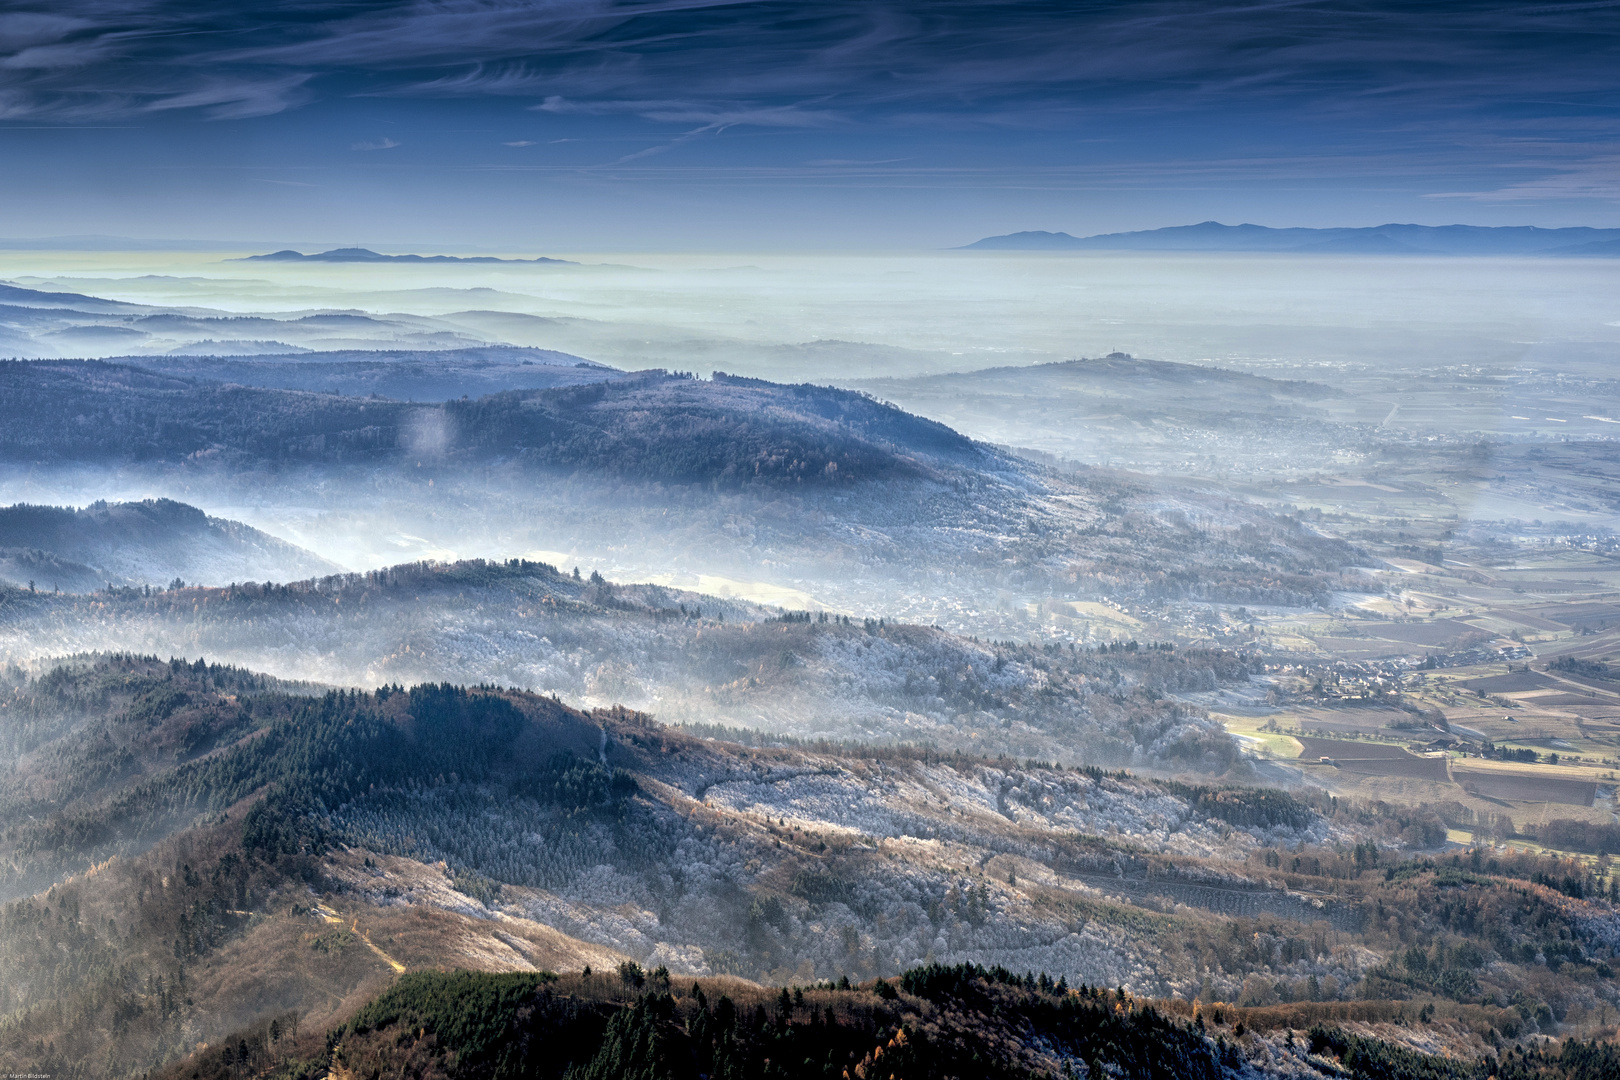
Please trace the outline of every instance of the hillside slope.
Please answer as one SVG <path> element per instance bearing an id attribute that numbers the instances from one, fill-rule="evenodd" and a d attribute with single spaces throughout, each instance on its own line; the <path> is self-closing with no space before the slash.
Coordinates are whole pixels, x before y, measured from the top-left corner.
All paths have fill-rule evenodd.
<path id="1" fill-rule="evenodd" d="M 1620 1071 L 1620 1044 L 1578 1039 L 1501 1053 L 1471 1030 L 1421 1022 L 1351 1023 L 1319 1006 L 1278 1011 L 1227 1007 L 1199 1012 L 1185 1002 L 1147 999 L 1125 992 L 977 965 L 918 967 L 896 979 L 776 989 L 731 981 L 678 979 L 625 964 L 619 971 L 582 975 L 427 972 L 408 974 L 321 1039 L 258 1025 L 220 1049 L 204 1049 L 159 1075 L 165 1080 L 229 1080 L 242 1065 L 287 1074 L 330 1069 L 333 1075 L 469 1078 L 647 1077 L 651 1080 L 740 1080 L 760 1076 L 813 1080 L 884 1075 L 901 1080 L 1024 1080 L 1116 1076 L 1140 1080 L 1223 1080 L 1229 1076 L 1428 1080 L 1601 1080 Z M 1289 1021 L 1314 1020 L 1307 1032 L 1295 1033 Z"/>
<path id="2" fill-rule="evenodd" d="M 249 502 L 305 543 L 353 565 L 387 565 L 415 553 L 566 558 L 578 551 L 616 577 L 720 576 L 809 595 L 827 607 L 943 625 L 972 634 L 1087 636 L 1073 601 L 1145 599 L 1158 603 L 1318 604 L 1348 586 L 1361 557 L 1346 543 L 1238 500 L 1104 470 L 1061 474 L 977 443 L 942 425 L 852 391 L 718 376 L 710 382 L 655 371 L 582 386 L 508 392 L 433 405 L 231 385 L 164 375 L 127 365 L 41 362 L 0 366 L 0 404 L 24 420 L 0 432 L 0 462 L 27 463 L 41 478 L 117 469 L 161 489 L 208 490 L 231 502 Z"/>
<path id="3" fill-rule="evenodd" d="M 81 599 L 12 593 L 0 605 L 0 655 L 17 663 L 78 651 L 128 651 L 207 656 L 287 677 L 358 686 L 425 681 L 477 681 L 530 687 L 599 706 L 621 703 L 655 712 L 664 722 L 716 722 L 805 738 L 859 738 L 1103 764 L 1222 772 L 1239 764 L 1234 745 L 1214 722 L 1168 695 L 1244 683 L 1256 669 L 1251 658 L 1223 650 L 1045 648 L 981 642 L 925 627 L 776 611 L 679 590 L 575 578 L 543 563 L 420 564 L 283 585 L 102 593 Z"/>
<path id="4" fill-rule="evenodd" d="M 218 665 L 117 657 L 79 660 L 16 683 L 0 701 L 0 729 L 15 745 L 0 815 L 0 863 L 12 901 L 0 909 L 0 965 L 35 975 L 0 987 L 0 1053 L 10 1065 L 61 1057 L 73 1077 L 136 1073 L 251 1024 L 323 1028 L 351 1016 L 403 969 L 468 966 L 495 971 L 600 968 L 625 960 L 687 978 L 736 974 L 780 984 L 881 977 L 933 963 L 978 962 L 1142 994 L 1270 1006 L 1273 1028 L 1333 1019 L 1409 1023 L 1423 1002 L 1430 1042 L 1481 1055 L 1493 1040 L 1590 1031 L 1614 1002 L 1620 915 L 1584 868 L 1529 856 L 1400 857 L 1400 830 L 1423 836 L 1437 821 L 1251 789 L 1202 787 L 998 759 L 847 748 L 764 750 L 693 738 L 623 710 L 578 711 L 539 694 L 440 685 L 314 695 Z M 926 979 L 901 982 L 905 993 L 928 998 Z"/>
<path id="5" fill-rule="evenodd" d="M 870 478 L 919 475 L 922 456 L 975 457 L 982 452 L 951 430 L 848 391 L 723 378 L 708 383 L 660 372 L 581 387 L 509 392 L 427 408 L 421 405 L 222 384 L 102 362 L 32 361 L 0 364 L 0 407 L 15 419 L 0 435 L 0 460 L 21 463 L 119 464 L 213 457 L 236 468 L 263 468 L 298 462 L 394 462 L 475 463 L 513 459 L 529 467 L 674 483 L 851 483 Z"/>
<path id="6" fill-rule="evenodd" d="M 1174 363 L 1116 353 L 1101 357 L 948 374 L 855 381 L 851 384 L 918 413 L 939 418 L 987 442 L 1037 450 L 1075 463 L 1106 463 L 1157 473 L 1208 475 L 1210 470 L 1244 472 L 1263 464 L 1281 473 L 1323 465 L 1324 449 L 1357 437 L 1351 427 L 1331 421 L 1320 404 L 1342 394 L 1322 383 L 1264 377 L 1205 364 Z"/>
<path id="7" fill-rule="evenodd" d="M 90 592 L 112 586 L 167 585 L 176 579 L 196 583 L 218 584 L 244 580 L 277 580 L 336 571 L 337 566 L 299 547 L 238 522 L 211 517 L 195 507 L 166 499 L 149 499 L 141 502 L 95 503 L 82 509 L 21 504 L 0 508 L 0 580 L 49 591 Z"/>

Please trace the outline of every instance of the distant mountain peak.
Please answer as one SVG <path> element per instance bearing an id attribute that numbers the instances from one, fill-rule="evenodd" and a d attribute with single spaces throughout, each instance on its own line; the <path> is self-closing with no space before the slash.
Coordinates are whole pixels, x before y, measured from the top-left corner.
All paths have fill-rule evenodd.
<path id="1" fill-rule="evenodd" d="M 994 250 L 1057 250 L 1068 249 L 1084 243 L 1083 239 L 1064 232 L 1030 230 L 986 238 L 958 249 L 963 250 L 983 249 Z"/>
<path id="2" fill-rule="evenodd" d="M 1620 230 L 1579 227 L 1549 229 L 1531 226 L 1432 226 L 1392 223 L 1372 227 L 1336 228 L 1275 228 L 1247 223 L 1232 226 L 1211 220 L 1189 225 L 1078 237 L 1063 232 L 1025 231 L 984 238 L 957 250 L 1038 251 L 1154 251 L 1265 252 L 1311 254 L 1488 255 L 1536 255 L 1597 257 L 1620 255 Z"/>
<path id="3" fill-rule="evenodd" d="M 376 252 L 360 247 L 336 248 L 322 254 L 331 257 L 352 257 L 366 259 L 382 259 L 386 257 Z"/>

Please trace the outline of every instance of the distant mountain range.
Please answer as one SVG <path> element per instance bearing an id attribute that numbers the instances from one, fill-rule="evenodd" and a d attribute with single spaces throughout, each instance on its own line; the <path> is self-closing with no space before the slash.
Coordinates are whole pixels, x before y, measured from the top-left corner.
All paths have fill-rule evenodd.
<path id="1" fill-rule="evenodd" d="M 212 357 L 287 356 L 297 354 L 385 350 L 390 360 L 404 354 L 483 348 L 518 331 L 527 339 L 548 336 L 562 321 L 515 314 L 470 310 L 448 318 L 321 309 L 262 315 L 229 313 L 202 307 L 166 307 L 106 299 L 74 292 L 56 292 L 0 281 L 0 356 L 21 357 L 193 356 Z M 539 355 L 505 356 L 515 364 L 525 359 L 542 362 Z M 494 291 L 473 289 L 461 294 L 481 297 Z"/>
<path id="2" fill-rule="evenodd" d="M 1434 226 L 1390 224 L 1364 228 L 1273 228 L 1251 224 L 1229 225 L 1208 221 L 1193 225 L 1079 237 L 1062 232 L 1028 231 L 985 238 L 957 250 L 1057 251 L 1080 250 L 1270 252 L 1333 254 L 1519 255 L 1594 257 L 1620 257 L 1620 229 L 1511 227 L 1487 227 L 1462 225 Z"/>
<path id="3" fill-rule="evenodd" d="M 28 308 L 110 314 L 143 313 L 149 309 L 142 305 L 130 304 L 75 293 L 49 292 L 25 288 L 0 281 L 0 305 L 9 308 Z"/>
<path id="4" fill-rule="evenodd" d="M 578 265 L 571 261 L 545 257 L 530 259 L 509 259 L 490 256 L 461 257 L 444 255 L 426 256 L 414 254 L 384 255 L 367 249 L 354 247 L 333 249 L 321 253 L 306 254 L 288 249 L 231 261 L 322 262 L 343 263 L 365 262 L 442 263 L 500 263 Z"/>

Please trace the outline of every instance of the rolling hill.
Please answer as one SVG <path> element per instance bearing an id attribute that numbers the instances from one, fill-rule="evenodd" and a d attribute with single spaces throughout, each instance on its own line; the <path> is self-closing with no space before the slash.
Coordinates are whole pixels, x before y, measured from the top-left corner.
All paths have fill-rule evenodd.
<path id="1" fill-rule="evenodd" d="M 0 657 L 24 663 L 70 652 L 127 651 L 201 655 L 287 677 L 343 685 L 462 680 L 524 686 L 599 706 L 621 703 L 653 711 L 664 721 L 725 725 L 806 739 L 851 739 L 1009 753 L 1022 757 L 1220 773 L 1239 765 L 1235 746 L 1218 725 L 1168 696 L 1247 682 L 1250 659 L 1229 651 L 1124 647 L 1058 650 L 974 641 L 933 628 L 779 611 L 679 590 L 571 576 L 545 564 L 480 562 L 418 564 L 281 585 L 251 583 L 211 589 L 115 590 L 81 598 L 9 593 L 0 604 Z"/>
<path id="2" fill-rule="evenodd" d="M 1454 1080 L 1495 1075 L 1517 1080 L 1594 1080 L 1620 1072 L 1620 1047 L 1574 1038 L 1558 1048 L 1499 1054 L 1476 1045 L 1365 1019 L 1390 1012 L 1388 1002 L 1360 1009 L 1197 1007 L 995 966 L 930 964 L 886 980 L 773 988 L 720 979 L 686 980 L 630 964 L 593 974 L 428 972 L 409 974 L 321 1037 L 262 1022 L 157 1074 L 165 1080 L 229 1080 L 240 1067 L 410 1074 L 432 1078 L 619 1077 L 737 1080 L 760 1075 L 807 1080 L 876 1074 L 902 1078 L 1031 1080 L 1118 1075 L 1138 1080 L 1172 1076 L 1203 1080 L 1239 1075 L 1259 1077 Z M 1292 1023 L 1309 1020 L 1309 1030 L 1298 1034 Z"/>
<path id="3" fill-rule="evenodd" d="M 1351 426 L 1329 420 L 1322 405 L 1343 396 L 1330 386 L 1308 380 L 1272 378 L 1213 365 L 1171 362 L 1115 353 L 1100 357 L 913 377 L 853 380 L 850 384 L 918 413 L 942 419 L 989 442 L 1037 451 L 1073 462 L 1107 462 L 1155 473 L 1207 475 L 1211 467 L 1238 471 L 1320 467 L 1332 459 L 1328 452 L 1358 439 Z"/>
<path id="4" fill-rule="evenodd" d="M 0 580 L 19 586 L 73 593 L 93 592 L 111 586 L 165 586 L 177 580 L 216 585 L 245 580 L 278 580 L 338 570 L 335 565 L 305 550 L 238 522 L 211 517 L 197 508 L 167 499 L 151 499 L 140 502 L 96 503 L 81 509 L 20 504 L 0 508 Z"/>
<path id="5" fill-rule="evenodd" d="M 1099 469 L 1060 473 L 966 438 L 951 428 L 855 391 L 716 375 L 709 381 L 659 371 L 622 375 L 581 368 L 595 382 L 425 403 L 230 384 L 109 362 L 0 363 L 0 407 L 20 419 L 0 432 L 0 462 L 29 467 L 41 480 L 117 470 L 155 488 L 255 504 L 262 520 L 288 520 L 288 534 L 351 565 L 389 565 L 414 551 L 438 559 L 461 552 L 559 561 L 584 551 L 619 579 L 725 578 L 800 597 L 797 605 L 940 624 L 968 634 L 1021 635 L 1048 625 L 1065 638 L 1088 633 L 1074 604 L 1098 599 L 1312 605 L 1347 585 L 1359 555 L 1344 542 L 1232 498 Z M 457 379 L 462 362 L 452 358 L 441 368 L 423 360 L 425 379 Z"/>
<path id="6" fill-rule="evenodd" d="M 552 697 L 489 687 L 379 687 L 374 693 L 290 686 L 238 668 L 114 655 L 8 674 L 0 730 L 14 759 L 0 800 L 0 964 L 30 978 L 0 984 L 0 1061 L 60 1061 L 73 1076 L 103 1077 L 147 1070 L 203 1048 L 194 1065 L 248 1065 L 250 1036 L 263 1048 L 310 1035 L 320 1068 L 352 1048 L 374 1062 L 413 1043 L 394 1024 L 428 983 L 401 970 L 573 971 L 564 1002 L 616 1001 L 633 1007 L 649 983 L 654 993 L 691 987 L 763 1004 L 781 996 L 746 980 L 796 987 L 849 1020 L 880 1001 L 912 1017 L 910 1036 L 944 1037 L 925 1002 L 978 994 L 1016 1011 L 1045 1002 L 1093 1008 L 1067 994 L 1081 985 L 1120 988 L 1093 1021 L 1134 1011 L 1126 999 L 1203 998 L 1235 1069 L 1277 1057 L 1284 1028 L 1353 1021 L 1363 1033 L 1419 1033 L 1425 1048 L 1482 1060 L 1499 1043 L 1558 1028 L 1556 1008 L 1572 1019 L 1604 988 L 1620 918 L 1574 866 L 1526 855 L 1402 856 L 1397 836 L 1445 827 L 1424 811 L 1407 817 L 1278 792 L 1148 780 L 1026 761 L 850 746 L 756 750 L 663 727 L 620 708 L 582 712 Z M 438 1046 L 474 1050 L 429 1014 L 405 1013 L 417 1041 L 433 1026 Z M 1061 1065 L 1071 1043 L 1027 1044 L 1021 1067 Z M 1092 1066 L 1133 1060 L 1126 1043 L 1094 1047 Z M 461 1001 L 457 987 L 539 986 L 521 981 L 449 982 L 439 1002 Z M 1278 1033 L 1275 1045 L 1243 1041 L 1234 1020 Z M 1205 1045 L 1178 1021 L 1156 1039 Z M 863 995 L 831 998 L 844 978 L 864 983 Z"/>
<path id="7" fill-rule="evenodd" d="M 718 376 L 711 383 L 656 371 L 609 383 L 490 395 L 474 401 L 449 401 L 431 410 L 408 403 L 225 384 L 105 362 L 11 362 L 0 365 L 0 407 L 15 419 L 0 435 L 0 460 L 41 464 L 167 462 L 213 456 L 236 468 L 252 468 L 299 462 L 406 462 L 425 458 L 454 463 L 512 459 L 533 467 L 663 482 L 741 485 L 756 483 L 850 484 L 869 478 L 922 475 L 924 458 L 974 459 L 984 453 L 952 430 L 848 391 Z"/>

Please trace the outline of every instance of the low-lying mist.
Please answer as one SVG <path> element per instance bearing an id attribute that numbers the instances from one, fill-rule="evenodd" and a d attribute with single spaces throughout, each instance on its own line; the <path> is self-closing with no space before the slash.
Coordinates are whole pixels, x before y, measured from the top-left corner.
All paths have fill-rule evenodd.
<path id="1" fill-rule="evenodd" d="M 388 337 L 432 332 L 557 349 L 621 367 L 715 368 L 786 381 L 925 374 L 1121 351 L 1165 360 L 1300 365 L 1328 371 L 1455 364 L 1538 364 L 1565 346 L 1615 346 L 1620 337 L 1611 300 L 1620 268 L 1607 260 L 1087 253 L 1069 254 L 956 252 L 834 256 L 572 256 L 580 265 L 535 267 L 240 263 L 213 254 L 7 252 L 0 252 L 0 277 L 37 289 L 75 292 L 205 316 L 260 314 L 285 321 L 332 311 L 415 322 L 405 330 L 372 327 L 374 346 L 395 344 Z M 129 325 L 152 341 L 123 351 L 149 353 L 196 343 L 156 325 L 147 331 L 136 313 Z M 323 329 L 326 337 L 369 334 L 362 324 L 340 329 Z M 251 339 L 222 323 L 207 337 Z M 33 355 L 84 355 L 43 343 Z"/>

